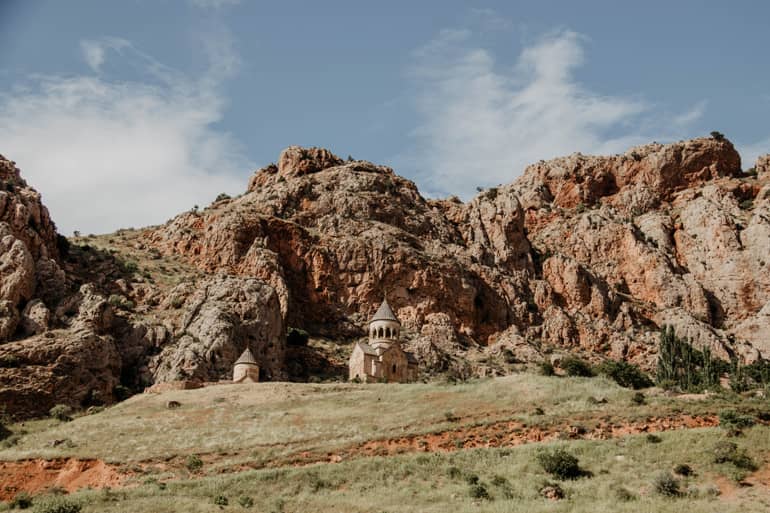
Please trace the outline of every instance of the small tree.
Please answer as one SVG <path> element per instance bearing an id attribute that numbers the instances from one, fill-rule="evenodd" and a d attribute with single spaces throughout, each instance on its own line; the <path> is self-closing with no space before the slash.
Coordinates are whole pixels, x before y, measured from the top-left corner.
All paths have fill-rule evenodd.
<path id="1" fill-rule="evenodd" d="M 576 357 L 568 357 L 563 360 L 560 367 L 566 372 L 568 376 L 587 377 L 593 377 L 595 374 L 590 364 L 584 360 Z"/>
<path id="2" fill-rule="evenodd" d="M 554 477 L 562 480 L 573 479 L 577 479 L 586 473 L 580 468 L 578 458 L 570 454 L 563 449 L 555 449 L 553 450 L 543 450 L 538 453 L 536 457 L 538 462 L 546 472 L 550 474 Z"/>

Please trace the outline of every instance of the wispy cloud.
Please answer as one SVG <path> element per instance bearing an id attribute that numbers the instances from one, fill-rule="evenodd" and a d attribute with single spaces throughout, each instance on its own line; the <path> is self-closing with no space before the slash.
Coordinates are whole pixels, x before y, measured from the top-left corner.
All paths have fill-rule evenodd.
<path id="1" fill-rule="evenodd" d="M 743 168 L 747 169 L 754 166 L 758 157 L 766 154 L 770 154 L 770 137 L 766 139 L 747 144 L 736 143 L 736 147 L 740 154 Z"/>
<path id="2" fill-rule="evenodd" d="M 235 139 L 215 126 L 221 120 L 226 100 L 221 91 L 221 83 L 237 69 L 237 57 L 228 38 L 216 36 L 209 43 L 211 62 L 208 72 L 194 77 L 166 67 L 134 49 L 128 41 L 112 39 L 83 42 L 85 60 L 97 72 L 112 57 L 111 51 L 120 50 L 118 58 L 136 60 L 153 79 L 144 82 L 110 80 L 100 75 L 32 77 L 10 93 L 0 95 L 0 128 L 3 154 L 17 161 L 25 178 L 42 193 L 61 231 L 104 232 L 127 226 L 139 226 L 158 223 L 196 204 L 205 205 L 220 192 L 237 193 L 244 189 L 245 173 L 253 167 Z"/>
<path id="3" fill-rule="evenodd" d="M 575 152 L 607 154 L 624 151 L 630 146 L 655 139 L 664 140 L 670 129 L 671 121 L 652 123 L 647 118 L 654 108 L 638 98 L 605 95 L 588 89 L 576 81 L 574 73 L 584 62 L 585 38 L 577 33 L 565 30 L 548 34 L 522 50 L 515 65 L 509 70 L 498 70 L 493 54 L 473 43 L 472 33 L 467 30 L 445 30 L 417 52 L 411 76 L 416 86 L 416 106 L 422 122 L 414 132 L 415 149 L 410 155 L 409 167 L 416 167 L 421 188 L 434 195 L 457 194 L 467 198 L 474 193 L 475 187 L 509 182 L 522 173 L 525 166 L 536 161 Z M 680 124 L 696 120 L 705 108 L 704 104 L 678 117 Z"/>
<path id="4" fill-rule="evenodd" d="M 706 111 L 707 103 L 705 100 L 697 103 L 689 110 L 679 115 L 674 117 L 673 122 L 678 125 L 683 126 L 689 125 L 701 119 Z"/>
<path id="5" fill-rule="evenodd" d="M 241 3 L 241 0 L 188 0 L 191 4 L 197 7 L 206 8 L 212 8 L 216 9 L 232 5 L 236 5 Z"/>
<path id="6" fill-rule="evenodd" d="M 96 72 L 99 72 L 105 59 L 105 55 L 108 50 L 118 51 L 131 46 L 129 41 L 119 38 L 105 38 L 97 40 L 82 40 L 80 44 L 84 59 L 91 69 Z"/>

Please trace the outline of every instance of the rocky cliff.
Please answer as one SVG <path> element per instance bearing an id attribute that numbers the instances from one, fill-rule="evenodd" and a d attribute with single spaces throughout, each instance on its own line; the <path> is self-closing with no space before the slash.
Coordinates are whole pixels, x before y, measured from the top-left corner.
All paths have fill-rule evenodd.
<path id="1" fill-rule="evenodd" d="M 770 158 L 760 158 L 752 173 L 742 173 L 740 157 L 728 140 L 717 136 L 665 145 L 650 144 L 610 157 L 575 155 L 532 164 L 514 183 L 483 191 L 471 201 L 423 199 L 415 185 L 386 167 L 359 160 L 344 161 L 325 149 L 291 147 L 251 177 L 246 192 L 237 198 L 221 197 L 206 209 L 185 212 L 159 227 L 75 241 L 66 255 L 37 193 L 25 186 L 12 162 L 1 161 L 6 192 L 0 192 L 0 300 L 0 340 L 11 340 L 0 346 L 0 397 L 26 397 L 12 404 L 68 402 L 111 401 L 120 385 L 137 389 L 154 382 L 181 379 L 213 380 L 226 378 L 232 362 L 247 345 L 257 355 L 267 380 L 309 374 L 287 358 L 302 353 L 318 365 L 317 357 L 285 347 L 287 326 L 336 340 L 351 340 L 363 335 L 363 324 L 386 292 L 402 321 L 410 348 L 421 357 L 424 371 L 458 370 L 479 374 L 505 372 L 507 363 L 544 360 L 552 353 L 579 351 L 597 358 L 625 358 L 649 368 L 654 361 L 658 330 L 664 323 L 725 359 L 737 356 L 749 361 L 770 354 L 770 262 Z M 57 393 L 56 379 L 75 373 L 77 392 Z M 61 366 L 57 354 L 90 354 L 98 339 L 99 358 L 70 358 Z"/>

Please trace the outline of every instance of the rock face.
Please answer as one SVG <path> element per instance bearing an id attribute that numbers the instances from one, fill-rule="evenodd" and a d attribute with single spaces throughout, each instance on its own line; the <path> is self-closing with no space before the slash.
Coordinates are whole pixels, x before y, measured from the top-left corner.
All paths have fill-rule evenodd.
<path id="1" fill-rule="evenodd" d="M 505 372 L 505 365 L 559 358 L 559 353 L 577 351 L 594 358 L 626 359 L 650 369 L 654 366 L 659 328 L 668 324 L 699 347 L 709 346 L 716 356 L 749 360 L 770 355 L 770 156 L 759 158 L 755 174 L 741 172 L 740 158 L 730 142 L 721 137 L 636 147 L 621 155 L 602 157 L 577 154 L 533 164 L 513 183 L 484 191 L 470 201 L 423 199 L 415 185 L 387 168 L 364 161 L 344 161 L 326 149 L 291 147 L 253 175 L 243 196 L 219 199 L 206 209 L 183 213 L 162 226 L 145 229 L 135 247 L 155 258 L 182 258 L 195 276 L 167 284 L 129 272 L 110 254 L 79 249 L 78 257 L 67 256 L 38 194 L 24 183 L 13 163 L 0 159 L 0 398 L 26 415 L 40 413 L 58 401 L 79 405 L 115 400 L 118 385 L 140 388 L 158 382 L 227 380 L 232 364 L 247 346 L 255 354 L 265 379 L 309 378 L 308 369 L 328 369 L 335 366 L 307 345 L 286 349 L 286 332 L 289 326 L 338 341 L 363 336 L 363 326 L 386 292 L 401 321 L 407 349 L 417 354 L 426 373 L 447 372 L 462 376 Z M 308 366 L 290 358 L 307 358 Z"/>
<path id="2" fill-rule="evenodd" d="M 56 231 L 46 208 L 42 205 L 40 194 L 26 184 L 15 164 L 0 155 L 0 343 L 11 339 L 15 334 L 21 320 L 21 315 L 26 303 L 36 297 L 55 297 L 61 293 L 63 275 L 56 260 L 59 256 Z"/>
<path id="3" fill-rule="evenodd" d="M 457 200 L 425 201 L 413 184 L 384 167 L 362 161 L 344 162 L 326 150 L 290 147 L 279 158 L 279 164 L 267 166 L 251 177 L 247 194 L 199 213 L 185 213 L 149 235 L 161 252 L 185 254 L 196 265 L 208 271 L 226 269 L 265 280 L 277 290 L 287 324 L 334 336 L 352 336 L 385 290 L 415 340 L 412 349 L 438 368 L 447 366 L 446 354 L 462 352 L 458 345 L 439 353 L 434 338 L 464 337 L 464 347 L 501 344 L 527 354 L 525 359 L 542 357 L 542 349 L 566 347 L 652 365 L 658 328 L 668 322 L 726 359 L 736 354 L 750 360 L 760 355 L 744 336 L 732 341 L 739 323 L 756 315 L 769 298 L 770 286 L 761 270 L 770 236 L 767 232 L 763 184 L 742 177 L 739 155 L 727 139 L 705 138 L 665 145 L 655 143 L 630 149 L 623 155 L 604 157 L 576 155 L 533 164 L 515 183 L 482 192 L 466 205 Z"/>
<path id="4" fill-rule="evenodd" d="M 185 314 L 175 332 L 175 341 L 166 345 L 158 356 L 151 360 L 150 369 L 156 382 L 184 380 L 210 381 L 220 379 L 230 379 L 234 362 L 247 347 L 251 350 L 258 362 L 263 379 L 272 380 L 285 379 L 285 331 L 277 295 L 271 287 L 257 279 L 229 276 L 215 276 L 192 288 L 188 283 L 176 287 L 169 296 L 171 301 L 181 301 Z"/>
<path id="5" fill-rule="evenodd" d="M 270 165 L 255 174 L 245 195 L 198 213 L 185 213 L 149 235 L 149 241 L 166 254 L 186 254 L 194 264 L 207 271 L 226 270 L 262 279 L 276 289 L 287 324 L 334 337 L 360 335 L 371 306 L 380 301 L 384 292 L 403 308 L 396 313 L 406 326 L 418 330 L 427 315 L 446 312 L 459 332 L 482 339 L 514 322 L 526 322 L 526 274 L 531 265 L 522 212 L 516 198 L 503 198 L 489 205 L 472 204 L 456 213 L 453 221 L 440 208 L 422 198 L 413 183 L 394 174 L 392 169 L 362 161 L 343 162 L 325 150 L 289 148 L 280 156 L 278 166 Z M 494 221 L 496 215 L 506 219 L 498 226 Z"/>

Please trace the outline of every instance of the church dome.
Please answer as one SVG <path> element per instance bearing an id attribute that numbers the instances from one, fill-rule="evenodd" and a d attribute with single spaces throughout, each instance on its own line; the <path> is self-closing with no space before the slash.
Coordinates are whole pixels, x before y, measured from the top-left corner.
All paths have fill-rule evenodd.
<path id="1" fill-rule="evenodd" d="M 382 303 L 378 309 L 369 322 L 370 323 L 377 321 L 390 321 L 395 322 L 400 324 L 400 322 L 392 310 L 386 299 L 384 299 Z"/>

